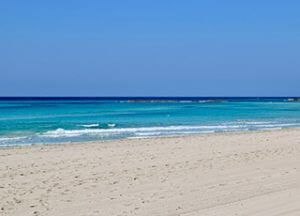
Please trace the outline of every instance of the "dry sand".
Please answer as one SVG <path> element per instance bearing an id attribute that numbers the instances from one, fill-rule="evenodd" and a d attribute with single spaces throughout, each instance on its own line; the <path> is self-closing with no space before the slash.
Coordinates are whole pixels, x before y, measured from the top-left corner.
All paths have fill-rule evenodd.
<path id="1" fill-rule="evenodd" d="M 300 215 L 300 129 L 287 129 L 286 130 L 240 133 L 214 134 L 185 137 L 165 138 L 158 138 L 139 140 L 123 140 L 99 142 L 47 145 L 0 149 L 0 215 L 18 216 L 37 215 L 65 216 L 120 215 L 156 215 L 171 216 L 180 215 L 184 216 L 207 215 L 257 215 L 261 216 Z"/>

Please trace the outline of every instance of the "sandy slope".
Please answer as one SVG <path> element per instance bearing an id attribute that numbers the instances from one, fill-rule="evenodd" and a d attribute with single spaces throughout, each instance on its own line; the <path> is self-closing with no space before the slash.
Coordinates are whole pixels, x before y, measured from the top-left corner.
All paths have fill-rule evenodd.
<path id="1" fill-rule="evenodd" d="M 204 215 L 257 215 L 261 216 L 294 215 L 300 215 L 300 129 L 290 129 L 289 130 L 193 136 L 194 137 L 159 138 L 143 140 L 126 140 L 72 144 L 66 144 L 0 149 L 0 215 L 70 215 L 74 216 L 103 215 L 107 216 L 116 215 L 181 215 L 185 216 Z"/>

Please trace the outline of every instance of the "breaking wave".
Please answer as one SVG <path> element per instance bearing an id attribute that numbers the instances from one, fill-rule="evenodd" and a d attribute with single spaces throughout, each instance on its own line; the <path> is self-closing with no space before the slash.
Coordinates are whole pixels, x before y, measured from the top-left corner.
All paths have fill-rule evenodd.
<path id="1" fill-rule="evenodd" d="M 92 123 L 94 124 L 86 124 L 80 125 L 81 127 L 88 128 L 112 128 L 116 126 L 116 124 L 112 123 L 102 124 L 96 123 Z"/>
<path id="2" fill-rule="evenodd" d="M 214 125 L 185 126 L 180 126 L 148 127 L 126 128 L 108 128 L 104 129 L 98 128 L 89 128 L 77 130 L 66 130 L 61 128 L 43 133 L 39 136 L 48 137 L 73 137 L 85 135 L 96 136 L 105 136 L 122 134 L 124 135 L 147 136 L 155 136 L 173 134 L 182 134 L 210 132 L 220 132 L 245 130 L 271 128 L 269 129 L 286 127 L 297 126 L 296 124 L 286 123 L 282 123 L 272 124 L 269 122 L 246 122 L 248 123 L 238 124 Z M 116 125 L 113 123 L 112 127 Z"/>
<path id="3" fill-rule="evenodd" d="M 81 125 L 82 127 L 91 128 L 95 127 L 99 127 L 99 124 L 84 124 L 86 125 Z"/>
<path id="4" fill-rule="evenodd" d="M 166 136 L 176 136 L 197 134 L 204 133 L 230 132 L 254 130 L 270 130 L 291 127 L 299 127 L 300 123 L 286 123 L 262 121 L 245 121 L 241 122 L 229 122 L 221 124 L 211 125 L 187 125 L 146 127 L 122 128 L 116 128 L 116 124 L 112 123 L 106 124 L 107 128 L 101 128 L 101 124 L 89 124 L 81 125 L 84 129 L 73 129 L 75 130 L 59 128 L 55 130 L 50 130 L 45 132 L 33 134 L 27 136 L 5 137 L 0 137 L 0 146 L 11 145 L 17 145 L 41 143 L 47 143 L 70 142 L 107 139 L 130 138 L 134 139 L 137 138 L 142 138 Z"/>

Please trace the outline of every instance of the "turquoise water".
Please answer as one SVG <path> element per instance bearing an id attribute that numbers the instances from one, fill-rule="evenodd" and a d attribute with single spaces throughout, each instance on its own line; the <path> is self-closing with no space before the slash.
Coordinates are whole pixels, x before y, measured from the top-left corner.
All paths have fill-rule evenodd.
<path id="1" fill-rule="evenodd" d="M 259 130 L 300 126 L 300 102 L 289 102 L 286 98 L 268 99 L 213 99 L 199 99 L 177 98 L 176 99 L 160 101 L 154 100 L 136 100 L 120 99 L 116 100 L 94 99 L 38 99 L 0 100 L 0 146 L 19 145 L 47 143 L 69 142 L 129 138 L 143 138 L 157 136 L 166 136 L 187 135 L 201 133 L 212 133 L 234 131 Z"/>

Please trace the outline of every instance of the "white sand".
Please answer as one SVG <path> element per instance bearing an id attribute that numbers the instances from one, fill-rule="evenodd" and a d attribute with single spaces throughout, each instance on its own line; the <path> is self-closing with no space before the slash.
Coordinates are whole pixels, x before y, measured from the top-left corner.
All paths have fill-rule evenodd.
<path id="1" fill-rule="evenodd" d="M 285 130 L 228 134 L 216 134 L 187 137 L 145 139 L 141 140 L 125 140 L 71 144 L 63 144 L 0 149 L 0 215 L 6 216 L 47 215 L 55 216 L 130 215 L 161 215 L 165 216 L 180 215 L 186 216 L 203 215 L 255 215 L 259 216 L 300 215 L 300 129 L 289 129 Z"/>

